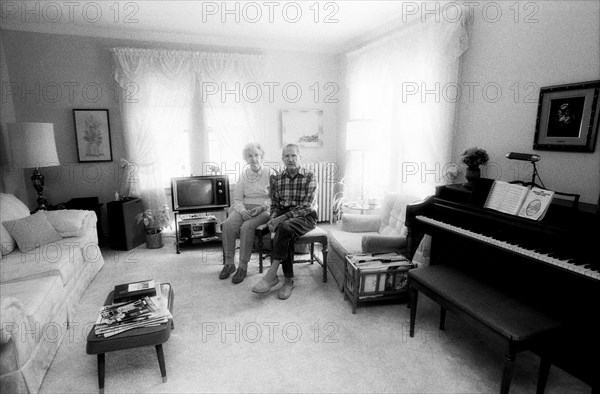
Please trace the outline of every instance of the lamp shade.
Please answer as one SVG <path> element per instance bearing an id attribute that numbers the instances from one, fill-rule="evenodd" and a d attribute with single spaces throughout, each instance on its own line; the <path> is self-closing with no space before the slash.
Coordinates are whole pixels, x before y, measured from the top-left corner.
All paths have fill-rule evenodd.
<path id="1" fill-rule="evenodd" d="M 8 123 L 9 138 L 13 161 L 18 167 L 25 168 L 32 168 L 58 166 L 60 164 L 58 158 L 52 123 Z"/>
<path id="2" fill-rule="evenodd" d="M 346 139 L 346 150 L 367 151 L 377 150 L 378 146 L 377 142 L 379 139 L 379 125 L 378 121 L 371 119 L 360 119 L 356 120 L 351 120 L 347 122 Z"/>

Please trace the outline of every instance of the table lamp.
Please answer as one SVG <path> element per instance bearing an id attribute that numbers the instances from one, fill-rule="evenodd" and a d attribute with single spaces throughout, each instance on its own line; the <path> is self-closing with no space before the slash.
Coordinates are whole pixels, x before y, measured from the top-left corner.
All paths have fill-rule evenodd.
<path id="1" fill-rule="evenodd" d="M 31 177 L 33 186 L 37 193 L 37 201 L 38 205 L 35 211 L 49 209 L 48 202 L 43 194 L 44 188 L 44 176 L 39 172 L 39 168 L 57 166 L 60 164 L 58 158 L 52 123 L 8 123 L 8 128 L 10 145 L 13 163 L 20 168 L 35 168 Z"/>
<path id="2" fill-rule="evenodd" d="M 364 192 L 366 161 L 366 152 L 377 150 L 378 131 L 378 121 L 371 119 L 358 119 L 356 120 L 350 120 L 347 122 L 346 137 L 346 150 L 351 151 L 357 151 L 361 153 L 361 170 L 362 174 L 361 179 L 361 204 L 364 204 L 364 200 L 365 196 Z"/>

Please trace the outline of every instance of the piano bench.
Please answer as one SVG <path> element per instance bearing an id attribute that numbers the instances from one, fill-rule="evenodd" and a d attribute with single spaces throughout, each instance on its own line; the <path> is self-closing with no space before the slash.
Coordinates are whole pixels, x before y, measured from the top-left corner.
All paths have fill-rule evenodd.
<path id="1" fill-rule="evenodd" d="M 466 317 L 483 325 L 505 340 L 507 345 L 500 392 L 508 393 L 512 376 L 514 362 L 517 352 L 530 349 L 533 344 L 558 331 L 562 327 L 560 323 L 536 309 L 513 298 L 508 295 L 489 286 L 482 282 L 451 267 L 444 265 L 435 265 L 410 270 L 408 274 L 410 293 L 410 337 L 414 337 L 414 331 L 417 306 L 418 292 L 423 293 L 441 306 L 440 329 L 444 329 L 445 317 L 446 310 L 450 310 L 462 317 Z"/>

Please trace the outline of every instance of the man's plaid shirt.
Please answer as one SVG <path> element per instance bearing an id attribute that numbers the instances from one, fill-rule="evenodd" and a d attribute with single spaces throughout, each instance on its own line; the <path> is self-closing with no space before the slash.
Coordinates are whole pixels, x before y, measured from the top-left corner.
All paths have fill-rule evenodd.
<path id="1" fill-rule="evenodd" d="M 316 212 L 316 201 L 317 185 L 314 173 L 310 172 L 303 168 L 300 168 L 297 174 L 291 179 L 286 170 L 276 175 L 272 175 L 270 179 L 271 197 L 271 218 L 275 218 L 281 215 L 285 214 L 289 217 L 302 217 L 306 216 L 312 212 Z"/>

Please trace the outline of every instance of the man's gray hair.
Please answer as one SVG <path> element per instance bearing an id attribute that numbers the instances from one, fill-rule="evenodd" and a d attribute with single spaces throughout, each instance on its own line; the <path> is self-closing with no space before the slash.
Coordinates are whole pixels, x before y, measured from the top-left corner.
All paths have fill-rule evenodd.
<path id="1" fill-rule="evenodd" d="M 249 143 L 245 145 L 242 151 L 243 157 L 245 159 L 250 149 L 254 148 L 258 150 L 259 151 L 261 155 L 261 159 L 265 157 L 264 156 L 265 152 L 260 143 Z"/>
<path id="2" fill-rule="evenodd" d="M 300 153 L 300 149 L 299 145 L 291 143 L 290 143 L 286 145 L 285 145 L 283 149 L 284 151 L 287 148 L 295 148 L 296 152 Z"/>

